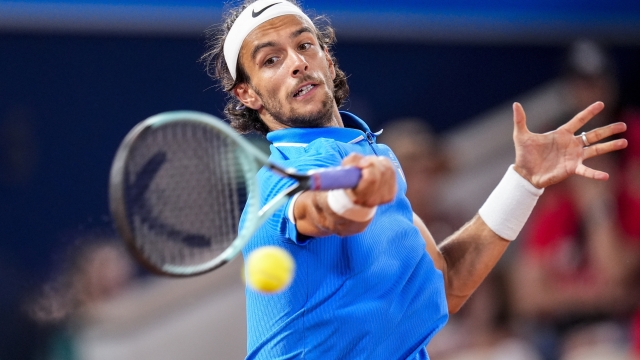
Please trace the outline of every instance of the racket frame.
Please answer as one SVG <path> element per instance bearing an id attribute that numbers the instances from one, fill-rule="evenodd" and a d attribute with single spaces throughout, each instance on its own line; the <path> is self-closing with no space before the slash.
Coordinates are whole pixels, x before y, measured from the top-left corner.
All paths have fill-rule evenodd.
<path id="1" fill-rule="evenodd" d="M 265 154 L 236 132 L 225 123 L 213 116 L 202 112 L 182 110 L 178 111 L 165 112 L 150 117 L 136 125 L 125 137 L 118 148 L 112 164 L 109 181 L 109 199 L 110 209 L 115 226 L 130 251 L 139 263 L 152 272 L 157 274 L 175 277 L 183 277 L 194 276 L 212 271 L 229 262 L 238 255 L 254 233 L 262 224 L 294 194 L 309 188 L 309 175 L 297 173 L 293 170 L 283 168 L 271 162 Z M 245 182 L 247 186 L 247 200 L 246 205 L 251 207 L 245 211 L 246 218 L 243 226 L 229 247 L 216 257 L 202 264 L 188 266 L 167 264 L 161 267 L 148 260 L 137 247 L 134 234 L 128 220 L 125 196 L 126 166 L 129 154 L 133 145 L 145 132 L 169 123 L 177 121 L 185 121 L 198 122 L 204 125 L 212 127 L 234 141 L 243 151 L 239 157 Z M 276 196 L 261 208 L 260 204 L 258 184 L 255 175 L 261 166 L 267 166 L 272 170 L 284 176 L 294 178 L 298 182 Z"/>

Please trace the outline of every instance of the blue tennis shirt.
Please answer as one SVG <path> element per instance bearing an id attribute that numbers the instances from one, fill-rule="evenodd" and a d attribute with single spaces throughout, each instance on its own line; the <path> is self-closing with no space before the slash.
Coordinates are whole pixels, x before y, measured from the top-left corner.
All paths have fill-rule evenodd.
<path id="1" fill-rule="evenodd" d="M 372 221 L 363 233 L 345 237 L 335 235 L 319 238 L 310 238 L 300 234 L 287 215 L 288 204 L 277 211 L 255 234 L 243 251 L 245 257 L 256 248 L 269 245 L 279 246 L 289 251 L 296 262 L 295 277 L 287 290 L 274 295 L 266 295 L 247 289 L 248 359 L 429 359 L 424 346 L 446 324 L 448 313 L 442 273 L 436 269 L 418 229 L 413 224 L 412 209 L 406 197 L 406 183 L 397 159 L 388 147 L 375 142 L 376 136 L 362 120 L 349 113 L 340 112 L 345 128 L 291 128 L 270 132 L 266 137 L 271 143 L 271 161 L 302 171 L 339 165 L 347 155 L 354 152 L 389 157 L 397 168 L 398 194 L 392 202 L 379 207 Z M 262 205 L 293 183 L 291 179 L 283 178 L 264 168 L 257 174 Z"/>

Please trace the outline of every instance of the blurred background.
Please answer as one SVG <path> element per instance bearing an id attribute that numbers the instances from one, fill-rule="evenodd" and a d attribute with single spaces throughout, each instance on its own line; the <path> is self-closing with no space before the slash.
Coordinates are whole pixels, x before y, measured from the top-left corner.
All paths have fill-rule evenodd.
<path id="1" fill-rule="evenodd" d="M 429 346 L 432 359 L 629 359 L 640 355 L 640 321 L 638 295 L 640 272 L 640 89 L 640 1 L 547 0 L 511 2 L 499 0 L 441 2 L 362 0 L 305 0 L 301 5 L 313 14 L 327 14 L 338 34 L 335 52 L 340 66 L 348 75 L 352 96 L 343 108 L 365 119 L 373 130 L 386 129 L 380 140 L 394 148 L 407 176 L 411 202 L 439 242 L 473 216 L 513 160 L 511 102 L 523 103 L 531 131 L 550 131 L 595 100 L 603 100 L 608 107 L 588 127 L 623 120 L 629 125 L 627 150 L 591 163 L 612 173 L 607 184 L 573 180 L 547 190 L 524 231 L 480 289 Z M 133 265 L 112 229 L 107 200 L 108 173 L 117 145 L 134 124 L 158 112 L 182 109 L 199 110 L 220 116 L 226 99 L 198 61 L 205 49 L 205 29 L 219 22 L 227 3 L 195 0 L 67 1 L 0 1 L 0 359 L 237 359 L 245 355 L 244 286 L 241 279 L 241 258 L 215 273 L 188 280 L 159 279 Z"/>

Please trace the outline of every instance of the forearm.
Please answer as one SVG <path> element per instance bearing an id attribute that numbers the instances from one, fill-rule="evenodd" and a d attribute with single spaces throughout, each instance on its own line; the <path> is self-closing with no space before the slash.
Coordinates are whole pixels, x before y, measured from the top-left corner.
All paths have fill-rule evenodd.
<path id="1" fill-rule="evenodd" d="M 361 222 L 350 220 L 335 213 L 328 204 L 326 191 L 308 191 L 301 194 L 295 203 L 294 212 L 296 227 L 298 231 L 302 234 L 313 237 L 321 237 L 336 234 L 342 236 L 352 235 L 364 231 L 372 219 Z"/>
<path id="2" fill-rule="evenodd" d="M 361 168 L 361 178 L 356 188 L 352 189 L 324 191 L 309 191 L 302 193 L 290 207 L 293 206 L 294 222 L 299 233 L 312 237 L 321 237 L 336 234 L 340 236 L 348 236 L 364 231 L 372 219 L 378 206 L 392 201 L 395 197 L 397 189 L 395 168 L 389 159 L 375 156 L 364 156 L 353 153 L 343 160 L 341 166 L 355 166 Z"/>
<path id="3" fill-rule="evenodd" d="M 456 311 L 479 285 L 498 261 L 506 249 L 510 241 L 515 239 L 524 225 L 543 190 L 535 187 L 511 166 L 508 171 L 472 220 L 441 244 L 440 251 L 445 259 L 446 267 L 445 276 L 447 296 L 450 300 L 450 309 Z"/>
<path id="4" fill-rule="evenodd" d="M 501 257 L 510 242 L 495 234 L 485 223 L 480 216 L 476 215 L 472 220 L 438 246 L 439 250 L 445 261 L 446 265 L 443 272 L 445 280 L 445 289 L 450 313 L 456 313 L 467 299 L 485 278 Z"/>
<path id="5" fill-rule="evenodd" d="M 509 240 L 516 239 L 544 188 L 562 181 L 572 175 L 577 174 L 591 179 L 604 180 L 608 179 L 608 174 L 584 166 L 583 160 L 627 147 L 627 142 L 623 139 L 597 144 L 602 139 L 625 130 L 626 126 L 621 123 L 590 131 L 582 136 L 574 136 L 578 129 L 604 108 L 604 104 L 597 102 L 581 112 L 564 125 L 554 131 L 543 134 L 530 133 L 526 125 L 526 116 L 520 104 L 514 103 L 514 140 L 516 152 L 515 165 L 511 168 L 479 211 L 479 214 L 460 230 L 443 243 L 435 256 L 444 258 L 443 272 L 445 279 L 445 285 L 450 312 L 455 312 L 478 286 L 495 265 L 506 249 Z"/>

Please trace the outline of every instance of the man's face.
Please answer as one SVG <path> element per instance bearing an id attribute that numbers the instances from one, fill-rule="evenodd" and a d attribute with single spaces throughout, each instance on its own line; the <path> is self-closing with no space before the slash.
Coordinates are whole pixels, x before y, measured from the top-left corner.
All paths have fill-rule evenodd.
<path id="1" fill-rule="evenodd" d="M 293 15 L 284 15 L 265 22 L 252 31 L 244 41 L 239 56 L 239 60 L 250 79 L 249 84 L 240 84 L 234 89 L 234 93 L 247 106 L 258 111 L 263 120 L 271 130 L 287 127 L 319 127 L 331 125 L 334 121 L 334 111 L 337 107 L 333 96 L 335 71 L 333 64 L 329 56 L 319 45 L 313 25 Z"/>

